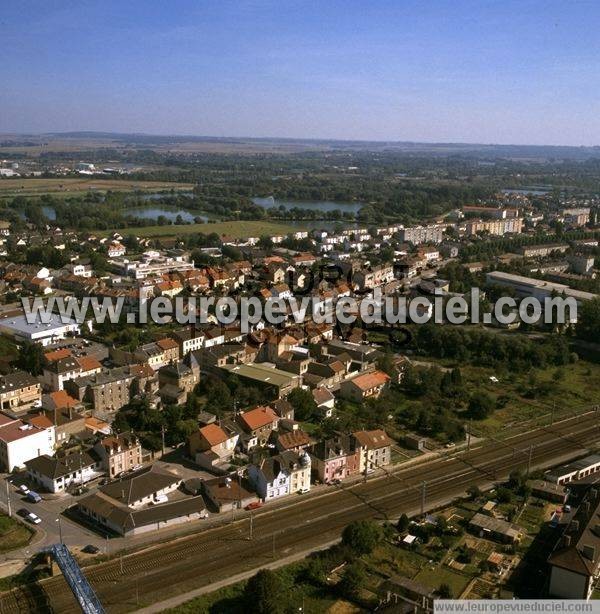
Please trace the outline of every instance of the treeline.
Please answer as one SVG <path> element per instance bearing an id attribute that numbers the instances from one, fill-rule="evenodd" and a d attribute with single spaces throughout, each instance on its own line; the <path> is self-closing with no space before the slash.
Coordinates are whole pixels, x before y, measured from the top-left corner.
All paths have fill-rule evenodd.
<path id="1" fill-rule="evenodd" d="M 490 332 L 480 329 L 467 329 L 460 327 L 427 324 L 417 328 L 412 341 L 413 348 L 419 353 L 441 358 L 448 358 L 463 363 L 476 363 L 481 366 L 495 367 L 500 365 L 511 371 L 518 372 L 532 367 L 541 368 L 553 365 L 557 366 L 567 364 L 572 359 L 567 338 L 560 335 L 551 335 L 533 339 L 514 334 L 504 335 Z"/>

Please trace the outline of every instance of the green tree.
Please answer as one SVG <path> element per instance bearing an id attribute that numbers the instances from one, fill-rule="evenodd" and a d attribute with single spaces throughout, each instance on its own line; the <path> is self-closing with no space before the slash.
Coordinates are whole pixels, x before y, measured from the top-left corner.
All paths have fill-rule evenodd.
<path id="1" fill-rule="evenodd" d="M 342 536 L 342 543 L 351 549 L 355 554 L 359 555 L 369 554 L 380 543 L 383 538 L 383 531 L 380 525 L 371 520 L 359 520 L 347 525 L 343 531 Z"/>
<path id="2" fill-rule="evenodd" d="M 317 405 L 311 392 L 302 388 L 294 388 L 286 398 L 294 409 L 295 419 L 299 421 L 309 421 L 316 416 L 317 409 Z"/>
<path id="3" fill-rule="evenodd" d="M 36 343 L 25 341 L 21 346 L 19 350 L 19 355 L 17 361 L 17 366 L 21 369 L 35 376 L 41 375 L 43 371 L 44 359 L 44 353 L 41 345 Z"/>
<path id="4" fill-rule="evenodd" d="M 285 588 L 279 576 L 274 572 L 266 569 L 262 569 L 249 579 L 246 585 L 244 593 L 244 598 L 247 604 L 249 611 L 259 614 L 284 614 L 287 609 L 287 596 Z"/>
<path id="5" fill-rule="evenodd" d="M 449 599 L 453 596 L 451 588 L 447 583 L 442 583 L 439 587 L 437 592 L 440 598 L 443 599 Z"/>
<path id="6" fill-rule="evenodd" d="M 469 401 L 469 406 L 468 411 L 471 418 L 478 420 L 484 419 L 491 415 L 496 407 L 496 401 L 490 394 L 484 391 L 478 391 L 472 395 Z"/>
<path id="7" fill-rule="evenodd" d="M 358 596 L 360 589 L 364 586 L 366 579 L 366 571 L 364 565 L 361 561 L 356 560 L 345 567 L 341 578 L 338 587 L 342 595 L 349 599 L 354 599 Z"/>
<path id="8" fill-rule="evenodd" d="M 589 341 L 596 341 L 600 340 L 600 298 L 595 298 L 592 300 L 583 302 L 578 309 L 578 320 L 576 326 L 576 335 L 581 339 Z"/>
<path id="9" fill-rule="evenodd" d="M 408 517 L 404 512 L 400 517 L 398 521 L 397 526 L 398 531 L 402 533 L 408 530 L 408 529 L 410 525 L 410 521 Z"/>

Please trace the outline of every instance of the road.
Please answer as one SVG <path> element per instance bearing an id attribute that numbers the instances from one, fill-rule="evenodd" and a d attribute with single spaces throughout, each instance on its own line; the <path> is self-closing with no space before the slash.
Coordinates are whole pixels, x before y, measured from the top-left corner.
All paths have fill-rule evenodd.
<path id="1" fill-rule="evenodd" d="M 433 509 L 464 493 L 469 485 L 487 486 L 504 478 L 515 468 L 551 466 L 583 454 L 600 439 L 600 413 L 589 413 L 501 441 L 487 441 L 470 450 L 396 471 L 387 476 L 346 487 L 342 486 L 327 494 L 298 501 L 297 505 L 272 511 L 266 506 L 253 516 L 253 539 L 249 539 L 250 524 L 248 517 L 219 528 L 210 529 L 107 562 L 85 568 L 85 573 L 109 612 L 125 612 L 179 595 L 276 561 L 316 549 L 339 538 L 343 527 L 354 520 L 366 518 L 395 521 L 401 513 L 418 514 L 422 506 L 423 483 L 426 482 L 424 508 Z M 0 597 L 0 612 L 79 612 L 78 608 L 61 576 L 57 576 L 31 587 L 17 589 Z"/>

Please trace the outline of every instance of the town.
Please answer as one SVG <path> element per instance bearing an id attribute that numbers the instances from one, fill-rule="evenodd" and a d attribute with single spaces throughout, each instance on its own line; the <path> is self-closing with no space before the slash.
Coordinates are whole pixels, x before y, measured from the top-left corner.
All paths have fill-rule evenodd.
<path id="1" fill-rule="evenodd" d="M 75 175 L 93 173 L 93 164 L 47 167 L 42 177 L 15 178 L 24 165 L 9 162 L 0 190 L 3 200 L 0 329 L 3 359 L 0 389 L 0 460 L 6 483 L 3 509 L 39 535 L 30 538 L 39 552 L 65 545 L 73 566 L 84 571 L 95 558 L 108 560 L 149 544 L 241 524 L 252 540 L 271 513 L 285 515 L 322 505 L 321 498 L 378 487 L 411 471 L 426 476 L 440 461 L 455 463 L 496 441 L 497 463 L 513 437 L 533 437 L 538 427 L 581 429 L 582 441 L 549 458 L 530 447 L 514 448 L 505 474 L 479 474 L 438 501 L 433 480 L 423 477 L 414 487 L 418 504 L 404 508 L 398 525 L 386 525 L 369 550 L 405 572 L 370 579 L 363 563 L 349 563 L 341 552 L 331 555 L 327 582 L 346 586 L 340 596 L 358 604 L 402 602 L 429 611 L 436 596 L 546 595 L 587 599 L 593 594 L 600 558 L 594 547 L 594 475 L 600 467 L 585 421 L 599 409 L 597 353 L 599 196 L 524 189 L 494 191 L 413 223 L 361 224 L 361 209 L 355 220 L 312 222 L 313 227 L 266 235 L 245 233 L 241 221 L 234 235 L 214 232 L 222 222 L 195 223 L 193 235 L 181 219 L 165 225 L 170 234 L 155 235 L 132 222 L 145 212 L 144 205 L 131 209 L 129 229 L 98 232 L 82 228 L 66 212 L 86 204 L 113 210 L 130 188 L 127 171 L 119 173 L 125 191 L 101 191 L 104 179 L 86 178 L 87 191 L 59 201 L 48 178 L 82 187 Z M 378 293 L 387 298 L 465 298 L 477 288 L 487 310 L 504 295 L 519 301 L 559 296 L 576 300 L 577 321 L 531 325 L 516 315 L 509 326 L 492 318 L 486 324 L 369 325 L 360 318 L 350 326 L 307 317 L 299 324 L 288 309 L 276 325 L 260 319 L 244 331 L 239 321 L 222 324 L 214 312 L 205 322 L 182 325 L 173 316 L 163 323 L 130 323 L 144 300 L 179 297 L 184 307 L 199 297 L 270 300 L 306 296 L 331 310 L 344 297 L 363 303 Z M 85 297 L 123 300 L 124 309 L 116 322 L 60 318 L 57 312 L 46 322 L 28 320 L 22 301 L 34 298 L 77 301 Z M 530 542 L 546 527 L 556 527 L 542 557 L 551 570 L 548 582 L 526 582 Z M 172 196 L 181 188 L 159 189 L 149 183 L 142 188 L 154 196 L 151 207 L 168 211 L 174 198 L 193 209 L 197 198 Z M 590 561 L 582 580 L 570 550 Z M 2 596 L 8 606 L 22 588 Z M 564 457 L 575 462 L 552 470 Z M 588 381 L 582 395 L 574 382 Z M 19 196 L 21 180 L 31 192 Z M 22 544 L 24 562 L 33 552 Z M 32 168 L 41 163 L 35 156 L 26 163 Z"/>
<path id="2" fill-rule="evenodd" d="M 600 155 L 598 3 L 379 0 L 174 2 L 5 2 L 0 27 L 4 53 L 0 90 L 0 614 L 368 614 L 452 614 L 462 612 L 593 612 L 600 600 Z"/>

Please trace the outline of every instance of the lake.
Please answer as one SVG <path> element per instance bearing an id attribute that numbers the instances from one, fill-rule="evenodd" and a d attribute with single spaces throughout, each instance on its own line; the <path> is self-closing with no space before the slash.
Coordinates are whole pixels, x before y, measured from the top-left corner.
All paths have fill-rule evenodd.
<path id="1" fill-rule="evenodd" d="M 294 208 L 316 210 L 323 212 L 329 212 L 337 210 L 358 213 L 363 205 L 359 203 L 324 201 L 303 201 L 276 199 L 271 196 L 269 197 L 256 197 L 251 199 L 253 203 L 267 209 L 283 207 L 284 209 L 289 210 Z"/>
<path id="2" fill-rule="evenodd" d="M 546 195 L 552 191 L 552 186 L 532 186 L 530 187 L 525 187 L 518 189 L 504 189 L 501 191 L 505 194 L 518 194 L 525 195 L 542 196 Z"/>

